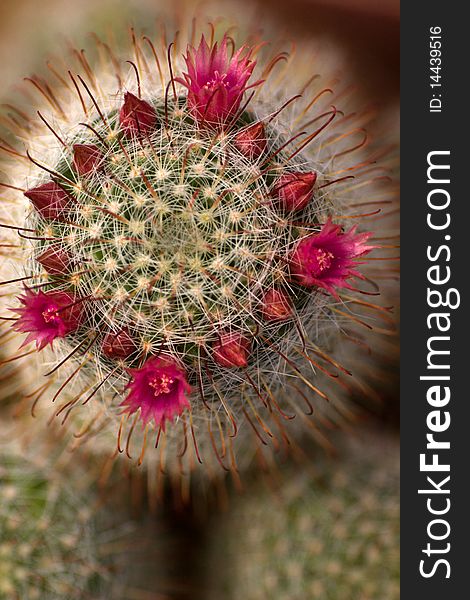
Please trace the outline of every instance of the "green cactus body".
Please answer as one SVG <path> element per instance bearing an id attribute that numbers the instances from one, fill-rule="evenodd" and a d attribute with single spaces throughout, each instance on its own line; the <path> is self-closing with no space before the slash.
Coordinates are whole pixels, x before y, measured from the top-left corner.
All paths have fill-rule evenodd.
<path id="1" fill-rule="evenodd" d="M 17 167 L 8 166 L 7 197 L 0 207 L 5 244 L 17 248 L 15 226 L 20 240 L 17 262 L 4 267 L 6 298 L 16 294 L 18 302 L 6 304 L 18 317 L 7 316 L 16 332 L 26 333 L 41 354 L 13 353 L 12 359 L 49 373 L 48 383 L 25 393 L 34 402 L 52 402 L 54 413 L 75 430 L 74 445 L 90 441 L 96 451 L 131 456 L 138 462 L 181 475 L 201 462 L 211 474 L 218 466 L 238 477 L 238 469 L 262 454 L 269 462 L 279 450 L 289 450 L 288 436 L 310 429 L 317 435 L 319 423 L 337 426 L 354 413 L 342 393 L 357 386 L 341 356 L 350 342 L 367 347 L 356 330 L 362 326 L 371 330 L 386 309 L 362 301 L 353 281 L 360 280 L 366 294 L 377 294 L 364 263 L 370 251 L 388 253 L 367 242 L 373 233 L 357 229 L 363 190 L 376 185 L 355 135 L 362 135 L 363 114 L 346 117 L 327 97 L 332 91 L 311 77 L 290 83 L 289 74 L 296 64 L 296 56 L 264 49 L 263 44 L 239 47 L 221 30 L 195 46 L 195 31 L 182 25 L 176 44 L 168 46 L 164 35 L 156 42 L 133 34 L 133 60 L 124 63 L 105 42 L 96 41 L 95 67 L 81 52 L 78 70 L 55 71 L 55 84 L 33 79 L 35 89 L 50 105 L 14 132 L 26 146 L 26 153 L 6 145 L 6 152 L 18 160 Z M 315 405 L 319 417 L 315 425 L 308 421 Z"/>
<path id="2" fill-rule="evenodd" d="M 334 464 L 317 462 L 314 476 L 285 469 L 277 482 L 278 491 L 274 497 L 271 489 L 258 485 L 250 486 L 244 496 L 235 500 L 231 511 L 217 519 L 211 539 L 213 555 L 208 562 L 224 557 L 219 566 L 221 575 L 213 589 L 211 598 L 255 600 L 263 598 L 298 600 L 376 600 L 380 599 L 399 600 L 399 463 L 397 442 L 393 437 L 379 440 L 375 434 L 366 433 L 364 439 L 340 448 L 348 455 Z"/>
<path id="3" fill-rule="evenodd" d="M 90 517 L 90 508 L 87 504 L 88 497 L 69 486 L 63 486 L 57 477 L 50 478 L 47 467 L 36 465 L 22 455 L 6 446 L 1 452 L 0 485 L 2 500 L 0 507 L 0 597 L 22 600 L 52 600 L 62 598 L 81 598 L 99 588 L 102 581 Z"/>

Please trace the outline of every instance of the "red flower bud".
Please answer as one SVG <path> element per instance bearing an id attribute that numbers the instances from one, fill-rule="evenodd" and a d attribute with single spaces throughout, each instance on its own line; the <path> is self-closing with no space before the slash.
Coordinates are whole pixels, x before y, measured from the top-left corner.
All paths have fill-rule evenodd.
<path id="1" fill-rule="evenodd" d="M 101 347 L 104 354 L 109 358 L 115 359 L 118 358 L 126 358 L 136 350 L 136 347 L 133 340 L 125 328 L 117 332 L 110 332 L 106 334 Z"/>
<path id="2" fill-rule="evenodd" d="M 229 368 L 236 367 L 246 367 L 248 363 L 247 361 L 251 346 L 251 342 L 244 335 L 237 333 L 222 333 L 219 337 L 218 341 L 214 343 L 212 347 L 213 351 L 213 358 L 216 363 L 223 367 Z"/>
<path id="3" fill-rule="evenodd" d="M 313 194 L 313 190 L 317 177 L 316 172 L 309 172 L 307 173 L 299 172 L 289 173 L 281 175 L 271 193 L 276 205 L 281 209 L 288 212 L 302 210 L 307 206 L 311 199 Z"/>
<path id="4" fill-rule="evenodd" d="M 284 291 L 272 288 L 265 293 L 262 299 L 262 315 L 266 321 L 282 321 L 288 319 L 292 314 L 292 304 L 289 295 Z"/>
<path id="5" fill-rule="evenodd" d="M 73 200 L 71 196 L 60 187 L 57 183 L 51 181 L 26 191 L 24 194 L 32 203 L 35 208 L 45 219 L 56 220 L 64 220 L 70 209 Z"/>
<path id="6" fill-rule="evenodd" d="M 50 275 L 58 275 L 66 273 L 68 271 L 72 261 L 70 255 L 66 252 L 58 249 L 48 248 L 47 250 L 37 257 L 37 260 Z"/>
<path id="7" fill-rule="evenodd" d="M 103 164 L 104 158 L 103 154 L 97 146 L 93 144 L 75 144 L 73 147 L 74 155 L 73 160 L 74 166 L 78 174 L 83 176 L 88 175 L 99 170 Z"/>
<path id="8" fill-rule="evenodd" d="M 239 152 L 251 160 L 259 158 L 265 150 L 267 146 L 267 140 L 263 123 L 259 122 L 249 126 L 236 135 L 234 143 Z"/>
<path id="9" fill-rule="evenodd" d="M 126 91 L 124 99 L 124 103 L 120 111 L 119 119 L 121 127 L 126 137 L 129 137 L 150 134 L 156 125 L 157 117 L 155 109 L 147 102 Z"/>

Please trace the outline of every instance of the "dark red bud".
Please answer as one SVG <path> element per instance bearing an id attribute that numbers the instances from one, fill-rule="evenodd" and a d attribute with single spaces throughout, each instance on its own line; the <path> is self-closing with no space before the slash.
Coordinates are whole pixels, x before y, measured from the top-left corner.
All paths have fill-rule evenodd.
<path id="1" fill-rule="evenodd" d="M 102 167 L 104 160 L 104 156 L 98 147 L 92 144 L 75 144 L 73 147 L 74 154 L 73 159 L 74 167 L 79 175 L 85 176 L 97 171 Z"/>
<path id="2" fill-rule="evenodd" d="M 125 328 L 117 332 L 110 332 L 106 334 L 102 344 L 102 352 L 109 358 L 115 359 L 120 358 L 124 359 L 133 353 L 136 349 L 135 343 Z"/>
<path id="3" fill-rule="evenodd" d="M 292 303 L 288 294 L 281 290 L 273 289 L 267 291 L 264 295 L 262 301 L 262 315 L 266 321 L 282 321 L 288 319 L 292 314 Z"/>
<path id="4" fill-rule="evenodd" d="M 35 208 L 45 219 L 52 220 L 64 220 L 68 214 L 73 200 L 71 196 L 60 187 L 57 183 L 51 181 L 37 187 L 27 190 L 24 194 L 32 203 Z"/>
<path id="5" fill-rule="evenodd" d="M 38 255 L 37 260 L 50 275 L 58 275 L 66 273 L 69 269 L 72 261 L 70 256 L 67 252 L 60 250 L 54 250 L 53 248 L 49 248 L 39 256 Z"/>
<path id="6" fill-rule="evenodd" d="M 251 341 L 241 334 L 237 333 L 225 333 L 220 335 L 219 339 L 212 345 L 213 353 L 213 358 L 216 363 L 223 367 L 229 368 L 238 367 L 246 367 L 248 363 L 248 358 L 251 345 Z"/>
<path id="7" fill-rule="evenodd" d="M 235 138 L 234 143 L 239 152 L 251 160 L 259 158 L 263 153 L 267 146 L 267 142 L 264 125 L 260 122 L 252 125 L 238 133 Z"/>
<path id="8" fill-rule="evenodd" d="M 124 99 L 124 103 L 121 108 L 119 117 L 121 127 L 126 137 L 130 137 L 149 134 L 152 132 L 156 125 L 157 117 L 155 109 L 147 102 L 126 91 Z"/>
<path id="9" fill-rule="evenodd" d="M 299 172 L 293 173 L 286 173 L 279 178 L 271 194 L 277 207 L 287 212 L 303 210 L 311 200 L 313 194 L 313 190 L 317 177 L 316 172 L 309 172 L 307 173 Z"/>

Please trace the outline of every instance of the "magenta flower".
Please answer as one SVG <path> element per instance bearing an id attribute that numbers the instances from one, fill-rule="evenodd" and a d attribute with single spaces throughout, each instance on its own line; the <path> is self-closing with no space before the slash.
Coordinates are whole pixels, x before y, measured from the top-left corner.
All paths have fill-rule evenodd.
<path id="1" fill-rule="evenodd" d="M 104 354 L 108 357 L 113 359 L 120 358 L 124 359 L 131 355 L 136 349 L 135 343 L 126 329 L 122 329 L 117 332 L 108 332 L 105 336 L 101 347 Z"/>
<path id="2" fill-rule="evenodd" d="M 282 210 L 287 212 L 298 211 L 304 209 L 312 199 L 313 191 L 317 176 L 315 172 L 294 172 L 282 175 L 277 181 L 271 193 L 274 200 L 275 205 Z"/>
<path id="3" fill-rule="evenodd" d="M 223 367 L 229 368 L 238 367 L 246 367 L 248 363 L 248 358 L 250 350 L 251 344 L 250 340 L 241 334 L 228 332 L 220 334 L 219 338 L 212 346 L 214 361 Z"/>
<path id="4" fill-rule="evenodd" d="M 185 371 L 172 357 L 164 355 L 149 358 L 141 368 L 127 370 L 133 378 L 126 388 L 130 391 L 121 405 L 127 407 L 125 411 L 131 414 L 141 409 L 140 417 L 145 425 L 153 419 L 156 426 L 161 426 L 164 431 L 167 418 L 170 422 L 185 409 L 190 406 L 188 398 L 191 388 L 187 381 Z"/>
<path id="5" fill-rule="evenodd" d="M 289 260 L 291 274 L 302 286 L 311 287 L 317 286 L 325 289 L 337 297 L 335 288 L 351 288 L 346 279 L 353 277 L 362 278 L 361 274 L 352 267 L 356 264 L 353 259 L 366 254 L 376 247 L 364 244 L 372 234 L 371 232 L 356 234 L 357 225 L 346 232 L 342 233 L 341 227 L 328 220 L 319 233 L 311 235 L 299 241 Z"/>
<path id="6" fill-rule="evenodd" d="M 57 183 L 51 181 L 26 191 L 24 194 L 32 203 L 35 208 L 45 219 L 52 220 L 64 220 L 67 216 L 70 210 L 73 200 L 71 196 L 60 187 Z"/>
<path id="7" fill-rule="evenodd" d="M 79 175 L 86 176 L 98 171 L 102 167 L 104 160 L 104 155 L 96 145 L 92 144 L 75 144 L 73 147 L 74 154 L 73 159 L 73 163 L 76 170 Z"/>
<path id="8" fill-rule="evenodd" d="M 21 316 L 13 326 L 17 331 L 29 334 L 22 346 L 34 340 L 39 351 L 48 344 L 52 344 L 55 339 L 64 337 L 78 328 L 82 313 L 82 304 L 73 295 L 66 292 L 51 292 L 45 293 L 41 291 L 34 292 L 26 287 L 25 295 L 19 298 L 24 307 L 12 310 Z"/>
<path id="9" fill-rule="evenodd" d="M 157 122 L 157 115 L 155 109 L 147 102 L 126 91 L 124 98 L 124 103 L 119 113 L 120 124 L 125 136 L 129 138 L 142 135 L 149 135 L 155 127 Z"/>
<path id="10" fill-rule="evenodd" d="M 262 299 L 262 315 L 266 321 L 282 321 L 288 319 L 292 314 L 292 302 L 288 294 L 284 291 L 272 288 L 265 293 Z"/>
<path id="11" fill-rule="evenodd" d="M 253 160 L 259 158 L 265 150 L 267 146 L 267 142 L 265 129 L 263 123 L 259 122 L 251 125 L 237 134 L 235 137 L 234 143 L 239 152 L 245 156 L 250 160 Z"/>
<path id="12" fill-rule="evenodd" d="M 60 275 L 66 273 L 70 268 L 72 261 L 71 256 L 65 251 L 58 249 L 49 248 L 42 253 L 42 254 L 38 256 L 36 260 L 42 265 L 46 272 L 52 275 Z"/>
<path id="13" fill-rule="evenodd" d="M 217 42 L 210 48 L 203 35 L 197 50 L 189 45 L 185 59 L 188 72 L 183 74 L 185 79 L 177 80 L 188 88 L 188 105 L 196 119 L 201 123 L 216 125 L 222 125 L 235 115 L 240 106 L 243 95 L 246 89 L 251 86 L 246 85 L 251 76 L 256 63 L 250 60 L 251 51 L 245 53 L 246 47 L 242 47 L 230 58 L 227 46 L 228 39 L 225 35 L 219 47 Z"/>

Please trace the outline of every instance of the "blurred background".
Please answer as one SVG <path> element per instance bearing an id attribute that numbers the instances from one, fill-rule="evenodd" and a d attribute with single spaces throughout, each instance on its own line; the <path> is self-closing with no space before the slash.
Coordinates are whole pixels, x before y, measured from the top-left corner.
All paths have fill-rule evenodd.
<path id="1" fill-rule="evenodd" d="M 263 13 L 291 32 L 292 36 L 330 36 L 347 54 L 349 65 L 360 88 L 366 91 L 372 101 L 387 105 L 397 102 L 399 86 L 399 0 L 296 0 L 236 0 L 238 7 L 257 5 Z M 3 90 L 14 84 L 17 78 L 43 63 L 44 54 L 57 51 L 63 37 L 74 37 L 88 31 L 103 32 L 109 27 L 124 26 L 130 23 L 149 27 L 149 17 L 156 16 L 164 2 L 160 0 L 59 0 L 3 0 L 0 4 L 0 59 Z"/>
<path id="2" fill-rule="evenodd" d="M 344 492 L 344 485 L 328 479 L 324 473 L 304 473 L 302 483 L 294 465 L 283 466 L 279 475 L 261 490 L 256 474 L 246 483 L 246 493 L 252 501 L 234 500 L 235 512 L 210 506 L 202 512 L 214 511 L 214 519 L 200 518 L 193 509 L 166 509 L 160 517 L 165 521 L 165 539 L 172 537 L 170 563 L 171 582 L 157 592 L 148 586 L 132 595 L 132 600 L 217 600 L 271 598 L 275 600 L 393 600 L 399 599 L 398 578 L 398 354 L 394 354 L 387 367 L 388 373 L 382 394 L 383 408 L 368 427 L 376 433 L 364 433 L 365 444 L 352 452 L 346 443 L 344 454 L 349 457 L 341 468 L 361 473 L 363 489 Z M 378 129 L 398 145 L 399 57 L 399 0 L 236 0 L 237 9 L 243 11 L 245 7 L 258 10 L 260 25 L 265 17 L 288 38 L 320 38 L 330 40 L 343 54 L 350 77 L 367 103 L 377 106 Z M 1 76 L 0 102 L 6 98 L 24 76 L 43 69 L 48 56 L 61 52 L 64 42 L 71 39 L 78 43 L 90 32 L 105 34 L 114 30 L 124 32 L 130 24 L 150 32 L 163 8 L 167 11 L 168 2 L 156 0 L 0 0 L 0 54 Z M 277 527 L 269 536 L 270 524 L 266 517 L 267 495 L 272 493 L 273 481 L 287 489 L 287 500 L 275 507 Z M 326 582 L 318 580 L 318 571 L 306 564 L 315 553 L 328 557 Z M 309 494 L 318 487 L 322 490 L 307 505 L 299 503 L 297 489 Z M 384 468 L 391 477 L 367 490 L 368 472 L 383 478 Z M 221 556 L 226 556 L 232 570 L 222 560 L 218 582 L 211 578 L 213 567 Z M 320 533 L 309 518 L 315 505 L 315 518 L 328 524 Z M 351 553 L 338 551 L 331 540 L 342 540 Z M 253 587 L 235 585 L 238 578 L 245 578 Z M 171 3 L 172 7 L 192 5 L 187 1 Z M 248 536 L 247 530 L 255 518 L 258 524 Z M 168 561 L 167 546 L 162 546 L 161 555 Z M 286 542 L 287 531 L 293 531 L 293 538 Z M 390 564 L 383 566 L 381 557 L 386 556 Z M 239 537 L 238 530 L 241 522 L 245 528 Z M 218 4 L 223 13 L 223 0 Z M 375 443 L 375 452 L 368 452 Z M 375 458 L 375 466 L 368 465 Z M 337 466 L 326 467 L 335 471 Z M 334 587 L 341 580 L 341 587 Z"/>

